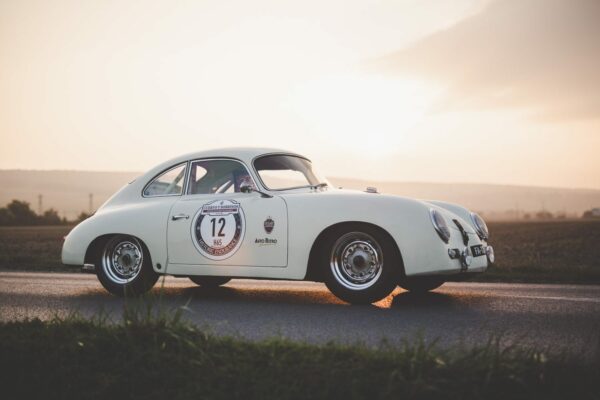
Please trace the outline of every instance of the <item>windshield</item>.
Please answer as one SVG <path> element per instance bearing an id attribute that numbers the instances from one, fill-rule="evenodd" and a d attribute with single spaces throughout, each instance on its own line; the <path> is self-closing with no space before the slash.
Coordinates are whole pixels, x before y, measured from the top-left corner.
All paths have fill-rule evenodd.
<path id="1" fill-rule="evenodd" d="M 267 189 L 272 190 L 279 190 L 321 185 L 325 186 L 329 183 L 325 179 L 320 177 L 313 169 L 310 161 L 301 157 L 288 155 L 269 155 L 258 158 L 254 162 L 254 166 L 260 178 Z"/>

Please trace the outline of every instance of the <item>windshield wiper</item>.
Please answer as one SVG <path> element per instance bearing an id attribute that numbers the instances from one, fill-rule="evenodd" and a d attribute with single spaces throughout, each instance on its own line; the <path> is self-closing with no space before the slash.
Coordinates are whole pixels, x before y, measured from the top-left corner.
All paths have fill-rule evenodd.
<path id="1" fill-rule="evenodd" d="M 313 189 L 317 189 L 329 186 L 327 183 L 323 182 L 322 183 L 314 184 L 316 185 L 311 185 L 312 190 Z"/>

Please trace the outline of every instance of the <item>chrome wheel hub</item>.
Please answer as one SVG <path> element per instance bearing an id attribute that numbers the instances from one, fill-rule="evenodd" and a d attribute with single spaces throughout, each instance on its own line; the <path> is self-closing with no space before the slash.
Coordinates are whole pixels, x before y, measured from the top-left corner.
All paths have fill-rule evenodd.
<path id="1" fill-rule="evenodd" d="M 381 274 L 383 262 L 383 258 L 381 249 L 378 243 L 371 236 L 361 232 L 353 232 L 344 235 L 337 240 L 333 247 L 331 257 L 330 266 L 334 276 L 338 282 L 347 288 L 355 290 L 360 290 L 365 289 L 373 285 L 377 280 Z"/>
<path id="2" fill-rule="evenodd" d="M 106 245 L 102 259 L 102 267 L 107 276 L 114 282 L 120 284 L 125 284 L 136 278 L 141 270 L 143 262 L 143 255 L 140 243 L 134 239 L 121 239 L 117 238 L 112 240 Z"/>

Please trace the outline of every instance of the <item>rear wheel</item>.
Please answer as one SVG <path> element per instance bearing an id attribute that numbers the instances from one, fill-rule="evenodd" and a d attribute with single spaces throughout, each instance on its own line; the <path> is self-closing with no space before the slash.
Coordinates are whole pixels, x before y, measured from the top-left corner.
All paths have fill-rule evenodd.
<path id="1" fill-rule="evenodd" d="M 190 276 L 189 279 L 193 282 L 200 286 L 205 287 L 217 287 L 226 284 L 232 279 L 227 277 L 209 276 Z"/>
<path id="2" fill-rule="evenodd" d="M 158 279 L 158 274 L 153 270 L 151 260 L 147 250 L 137 238 L 125 235 L 118 235 L 110 238 L 106 243 L 100 255 L 97 271 L 97 276 L 101 284 L 110 292 L 118 296 L 129 295 L 139 295 L 144 293 L 151 289 Z"/>
<path id="3" fill-rule="evenodd" d="M 439 287 L 445 283 L 445 280 L 436 277 L 419 276 L 421 277 L 409 277 L 404 279 L 400 282 L 399 286 L 404 289 L 416 293 L 425 293 L 429 291 L 433 290 Z"/>
<path id="4" fill-rule="evenodd" d="M 328 265 L 325 282 L 330 291 L 339 298 L 352 304 L 368 304 L 381 300 L 390 294 L 394 289 L 401 273 L 401 260 L 397 249 L 392 239 L 375 227 L 362 224 L 353 224 L 341 227 L 328 236 L 323 246 L 322 265 Z"/>

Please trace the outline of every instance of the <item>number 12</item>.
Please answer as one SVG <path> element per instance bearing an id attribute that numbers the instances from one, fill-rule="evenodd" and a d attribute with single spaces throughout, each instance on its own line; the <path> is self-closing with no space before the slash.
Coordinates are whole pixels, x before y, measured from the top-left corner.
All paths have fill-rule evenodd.
<path id="1" fill-rule="evenodd" d="M 218 235 L 214 234 L 216 233 L 216 222 L 217 224 L 216 218 L 212 218 L 210 221 L 212 224 L 212 236 L 224 237 L 225 235 L 223 232 L 224 227 L 226 222 L 225 218 L 219 218 L 218 220 L 219 225 L 220 223 L 220 228 L 218 232 Z"/>

